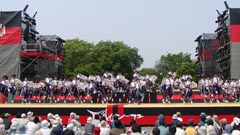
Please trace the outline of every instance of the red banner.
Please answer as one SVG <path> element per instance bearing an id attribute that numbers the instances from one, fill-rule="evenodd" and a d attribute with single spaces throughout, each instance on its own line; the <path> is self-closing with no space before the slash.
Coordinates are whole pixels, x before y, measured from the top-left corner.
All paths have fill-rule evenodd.
<path id="1" fill-rule="evenodd" d="M 230 33 L 231 38 L 231 42 L 240 42 L 240 25 L 231 25 L 230 28 L 231 35 Z"/>
<path id="2" fill-rule="evenodd" d="M 5 30 L 4 34 L 1 34 L 0 39 L 0 45 L 12 45 L 21 44 L 21 27 L 13 27 L 9 28 L 5 28 L 4 32 Z M 0 32 L 3 33 L 3 29 L 1 27 Z"/>

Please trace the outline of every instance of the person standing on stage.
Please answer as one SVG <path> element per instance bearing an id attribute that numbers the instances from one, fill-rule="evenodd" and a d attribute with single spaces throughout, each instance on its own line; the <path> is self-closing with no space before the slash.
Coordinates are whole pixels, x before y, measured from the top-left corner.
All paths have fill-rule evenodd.
<path id="1" fill-rule="evenodd" d="M 214 92 L 217 96 L 217 101 L 216 99 L 217 103 L 221 102 L 218 100 L 220 99 L 221 91 L 221 86 L 220 88 L 221 84 L 220 85 L 221 81 L 220 77 L 216 74 L 215 75 L 213 78 L 213 90 Z"/>
<path id="2" fill-rule="evenodd" d="M 58 88 L 59 83 L 58 85 L 59 82 L 56 76 L 53 81 L 52 79 L 52 83 L 53 89 L 52 88 L 53 92 L 53 95 L 51 96 L 55 96 L 51 98 L 54 98 L 54 102 L 57 103 L 59 100 L 59 86 Z"/>
<path id="3" fill-rule="evenodd" d="M 29 92 L 29 88 L 28 87 L 29 85 L 28 84 L 29 82 L 26 77 L 23 82 L 23 86 L 21 92 L 22 99 L 22 103 L 27 103 L 28 102 Z"/>
<path id="4" fill-rule="evenodd" d="M 173 87 L 174 81 L 172 77 L 171 78 L 171 74 L 168 74 L 166 77 L 164 83 L 165 81 L 165 89 L 167 89 L 168 98 L 167 96 L 166 101 L 166 102 L 170 103 L 172 101 L 170 101 L 173 95 Z"/>
<path id="5" fill-rule="evenodd" d="M 45 78 L 45 84 L 46 82 L 45 88 L 45 92 L 46 94 L 45 97 L 46 95 L 45 100 L 49 99 L 51 104 L 52 102 L 52 79 L 49 74 L 47 78 Z"/>
<path id="6" fill-rule="evenodd" d="M 223 89 L 223 97 L 224 97 L 223 101 L 225 102 L 229 102 L 230 89 L 230 85 L 228 81 L 229 80 L 225 80 L 224 84 L 222 85 Z"/>
<path id="7" fill-rule="evenodd" d="M 12 74 L 12 77 L 10 81 L 10 86 L 11 100 L 12 104 L 13 103 L 15 98 L 16 93 L 22 83 L 22 81 L 21 81 L 17 78 L 16 77 L 15 73 L 13 76 Z"/>
<path id="8" fill-rule="evenodd" d="M 10 90 L 9 88 L 11 87 L 10 83 L 8 79 L 8 76 L 3 76 L 2 79 L 1 84 L 1 88 L 2 90 L 1 91 L 4 95 L 6 99 L 6 104 L 8 101 L 8 94 Z"/>
<path id="9" fill-rule="evenodd" d="M 239 81 L 236 80 L 238 79 L 233 79 L 230 84 L 231 90 L 233 96 L 234 102 L 239 102 L 239 95 L 240 97 L 239 86 L 240 86 Z"/>
<path id="10" fill-rule="evenodd" d="M 185 84 L 185 100 L 188 99 L 191 104 L 193 103 L 192 94 L 192 89 L 194 84 L 193 83 L 191 79 L 192 78 L 187 78 L 187 80 Z"/>

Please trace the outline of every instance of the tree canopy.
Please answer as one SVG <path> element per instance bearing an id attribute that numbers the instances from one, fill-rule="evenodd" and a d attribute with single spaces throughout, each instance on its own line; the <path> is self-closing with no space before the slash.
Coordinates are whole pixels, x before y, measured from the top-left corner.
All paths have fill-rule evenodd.
<path id="1" fill-rule="evenodd" d="M 161 78 L 166 75 L 169 71 L 176 72 L 177 72 L 177 75 L 180 76 L 184 74 L 189 74 L 195 77 L 193 78 L 196 78 L 197 74 L 197 64 L 193 62 L 192 61 L 190 57 L 191 55 L 187 53 L 185 53 L 179 52 L 181 53 L 173 54 L 169 53 L 166 55 L 162 55 L 160 59 L 160 60 L 157 61 L 155 67 L 156 72 L 160 73 L 159 74 L 160 79 Z"/>
<path id="2" fill-rule="evenodd" d="M 91 75 L 89 74 L 95 75 L 104 73 L 106 71 L 110 72 L 116 75 L 116 74 L 121 73 L 126 76 L 126 77 L 131 78 L 133 73 L 135 69 L 139 68 L 143 62 L 143 58 L 138 53 L 138 49 L 136 48 L 132 48 L 125 44 L 125 43 L 118 41 L 113 42 L 111 41 L 101 41 L 94 45 L 93 43 L 89 43 L 86 41 L 81 40 L 77 39 L 70 39 L 72 40 L 67 40 L 66 44 L 64 46 L 64 68 L 65 76 L 69 77 L 73 77 L 75 75 L 79 73 L 81 73 L 85 75 Z"/>

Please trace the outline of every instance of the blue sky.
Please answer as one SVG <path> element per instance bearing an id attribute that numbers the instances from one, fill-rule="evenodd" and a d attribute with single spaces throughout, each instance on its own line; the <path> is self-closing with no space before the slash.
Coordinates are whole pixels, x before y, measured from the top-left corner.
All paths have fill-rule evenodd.
<path id="1" fill-rule="evenodd" d="M 216 8 L 221 11 L 225 10 L 224 4 L 224 0 L 140 0 L 62 0 L 0 0 L 0 11 L 9 11 L 22 10 L 26 4 L 29 4 L 28 12 L 31 16 L 37 11 L 38 13 L 36 17 L 37 21 L 37 29 L 42 35 L 49 34 L 55 34 L 65 39 L 79 38 L 89 42 L 96 43 L 101 40 L 122 41 L 132 47 L 135 47 L 139 49 L 139 54 L 144 58 L 144 62 L 142 68 L 148 67 L 153 68 L 156 61 L 160 59 L 161 55 L 165 55 L 168 53 L 180 53 L 178 52 L 190 53 L 192 58 L 194 59 L 196 43 L 194 41 L 197 36 L 203 33 L 212 33 L 218 26 L 214 23 L 217 17 Z M 240 8 L 240 2 L 237 0 L 227 0 L 229 6 L 233 8 Z"/>

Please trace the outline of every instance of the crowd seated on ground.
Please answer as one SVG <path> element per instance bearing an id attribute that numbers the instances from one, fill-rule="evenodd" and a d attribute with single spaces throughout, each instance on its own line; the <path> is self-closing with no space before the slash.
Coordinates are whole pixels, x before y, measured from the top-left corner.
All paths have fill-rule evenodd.
<path id="1" fill-rule="evenodd" d="M 48 113 L 46 120 L 36 116 L 30 111 L 27 113 L 16 114 L 16 117 L 10 119 L 10 113 L 4 113 L 0 119 L 0 135 L 240 135 L 240 120 L 239 115 L 236 115 L 230 123 L 227 119 L 223 118 L 219 120 L 217 115 L 209 115 L 205 113 L 200 113 L 199 118 L 198 124 L 194 125 L 194 119 L 188 119 L 188 125 L 182 125 L 183 119 L 180 112 L 173 114 L 171 122 L 166 122 L 163 114 L 160 114 L 156 121 L 155 127 L 152 128 L 152 131 L 143 131 L 142 127 L 134 119 L 129 123 L 123 123 L 115 114 L 112 121 L 107 121 L 105 117 L 97 115 L 93 117 L 88 117 L 85 125 L 81 125 L 80 121 L 80 117 L 73 112 L 69 114 L 68 124 L 63 126 L 61 117 L 57 114 Z M 168 125 L 166 123 L 172 123 Z"/>

